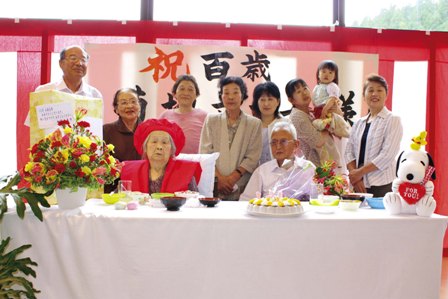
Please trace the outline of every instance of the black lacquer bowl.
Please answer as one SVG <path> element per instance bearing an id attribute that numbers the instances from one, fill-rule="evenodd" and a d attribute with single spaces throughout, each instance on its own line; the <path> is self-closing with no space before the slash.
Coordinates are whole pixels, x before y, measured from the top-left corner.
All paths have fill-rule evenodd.
<path id="1" fill-rule="evenodd" d="M 167 209 L 169 211 L 177 211 L 181 208 L 180 207 L 184 205 L 186 201 L 186 198 L 184 197 L 179 197 L 173 196 L 175 197 L 163 197 L 160 199 L 163 204 Z"/>
<path id="2" fill-rule="evenodd" d="M 200 203 L 208 207 L 213 207 L 217 205 L 217 204 L 222 200 L 216 197 L 207 197 L 205 198 L 199 198 Z"/>

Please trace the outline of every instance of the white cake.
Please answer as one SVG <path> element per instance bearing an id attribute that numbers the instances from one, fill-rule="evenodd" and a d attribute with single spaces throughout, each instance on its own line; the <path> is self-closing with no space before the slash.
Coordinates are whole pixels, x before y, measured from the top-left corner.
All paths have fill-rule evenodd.
<path id="1" fill-rule="evenodd" d="M 252 214 L 277 215 L 297 215 L 303 213 L 304 209 L 299 200 L 291 198 L 283 197 L 267 197 L 265 198 L 255 198 L 250 200 L 247 208 L 248 212 Z"/>

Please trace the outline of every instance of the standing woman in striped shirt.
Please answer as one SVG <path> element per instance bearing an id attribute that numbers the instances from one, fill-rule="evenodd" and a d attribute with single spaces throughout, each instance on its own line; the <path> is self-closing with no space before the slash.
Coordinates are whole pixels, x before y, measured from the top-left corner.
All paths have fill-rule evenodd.
<path id="1" fill-rule="evenodd" d="M 383 197 L 386 193 L 391 191 L 392 182 L 395 177 L 395 158 L 398 153 L 403 133 L 403 130 L 400 118 L 394 114 L 385 107 L 388 91 L 388 86 L 386 80 L 382 77 L 378 75 L 370 75 L 366 80 L 363 87 L 363 97 L 369 109 L 369 113 L 365 116 L 361 118 L 353 125 L 347 145 L 345 155 L 350 182 L 356 192 L 369 193 L 373 193 L 375 197 Z"/>

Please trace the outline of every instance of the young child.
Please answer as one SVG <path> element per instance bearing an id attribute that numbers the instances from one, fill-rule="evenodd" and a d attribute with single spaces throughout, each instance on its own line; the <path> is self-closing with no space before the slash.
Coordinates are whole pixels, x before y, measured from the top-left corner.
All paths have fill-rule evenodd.
<path id="1" fill-rule="evenodd" d="M 349 138 L 350 127 L 343 117 L 343 116 L 337 113 L 329 113 L 323 118 L 321 114 L 324 106 L 328 103 L 332 103 L 340 108 L 341 102 L 339 99 L 340 94 L 340 90 L 338 86 L 338 66 L 334 61 L 328 60 L 324 60 L 319 65 L 316 74 L 317 84 L 313 91 L 312 100 L 314 107 L 314 112 L 315 120 L 313 120 L 313 126 L 320 131 L 327 130 L 330 134 L 326 140 L 324 145 L 319 152 L 321 163 L 328 161 L 334 161 L 337 166 L 336 171 L 340 173 L 344 172 L 344 168 L 342 158 L 340 153 L 342 152 L 341 144 L 338 141 L 337 145 L 331 134 L 340 138 L 344 137 Z"/>
<path id="2" fill-rule="evenodd" d="M 338 86 L 338 66 L 334 61 L 328 60 L 324 60 L 319 65 L 316 73 L 317 83 L 313 91 L 312 99 L 314 107 L 314 115 L 316 119 L 313 121 L 313 125 L 320 131 L 327 130 L 332 134 L 338 137 L 349 137 L 350 127 L 341 115 L 336 113 L 328 114 L 325 119 L 320 116 L 323 108 L 328 102 L 332 102 L 336 105 L 341 106 L 341 101 L 339 100 L 340 94 L 340 90 Z"/>

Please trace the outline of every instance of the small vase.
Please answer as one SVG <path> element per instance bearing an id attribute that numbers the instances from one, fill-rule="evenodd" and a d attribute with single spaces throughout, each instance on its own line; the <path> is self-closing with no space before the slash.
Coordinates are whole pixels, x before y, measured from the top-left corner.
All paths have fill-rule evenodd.
<path id="1" fill-rule="evenodd" d="M 70 188 L 65 188 L 67 189 L 57 189 L 55 190 L 57 202 L 60 209 L 64 209 L 65 210 L 70 209 L 74 209 L 83 206 L 85 202 L 87 193 L 87 188 L 78 188 L 78 191 L 73 192 L 72 193 Z"/>

